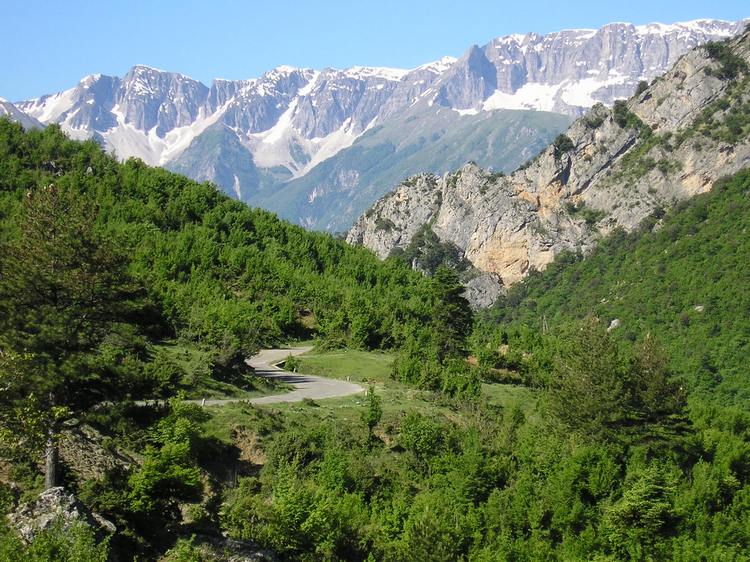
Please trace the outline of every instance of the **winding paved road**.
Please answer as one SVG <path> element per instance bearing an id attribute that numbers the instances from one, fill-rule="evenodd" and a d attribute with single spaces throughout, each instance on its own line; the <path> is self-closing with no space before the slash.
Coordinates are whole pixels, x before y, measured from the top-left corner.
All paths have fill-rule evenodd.
<path id="1" fill-rule="evenodd" d="M 247 360 L 248 364 L 255 369 L 257 375 L 291 385 L 295 389 L 282 394 L 265 396 L 251 399 L 236 398 L 228 399 L 218 399 L 196 400 L 192 401 L 206 406 L 221 405 L 236 402 L 247 401 L 253 404 L 265 404 L 301 401 L 306 398 L 313 399 L 320 399 L 342 397 L 365 391 L 360 385 L 346 381 L 310 375 L 306 375 L 289 372 L 275 366 L 291 354 L 295 356 L 311 351 L 312 347 L 296 347 L 298 348 L 264 350 Z"/>

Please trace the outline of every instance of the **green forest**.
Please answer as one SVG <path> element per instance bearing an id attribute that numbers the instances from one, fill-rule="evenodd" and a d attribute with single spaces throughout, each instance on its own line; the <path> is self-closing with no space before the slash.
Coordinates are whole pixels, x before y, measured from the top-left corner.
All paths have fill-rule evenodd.
<path id="1" fill-rule="evenodd" d="M 27 545 L 4 519 L 0 523 L 0 559 L 9 561 L 152 560 L 191 562 L 230 560 L 215 543 L 227 537 L 272 551 L 277 560 L 448 561 L 625 560 L 750 561 L 750 383 L 747 366 L 750 353 L 750 242 L 750 171 L 719 181 L 709 193 L 654 215 L 633 233 L 614 232 L 590 256 L 566 255 L 511 289 L 490 311 L 471 313 L 455 268 L 435 266 L 426 277 L 397 255 L 385 260 L 324 234 L 309 232 L 221 195 L 214 187 L 131 160 L 120 163 L 93 142 L 72 142 L 55 126 L 33 132 L 0 118 L 0 511 L 7 513 L 58 483 L 118 529 L 107 537 L 85 525 L 45 530 Z M 273 392 L 243 361 L 260 348 L 311 340 L 316 350 L 295 360 L 299 372 L 353 380 L 367 387 L 367 395 L 271 407 L 242 403 L 204 408 L 185 397 Z M 81 427 L 94 428 L 102 437 L 101 450 L 138 459 L 84 479 L 58 457 L 62 435 Z"/>

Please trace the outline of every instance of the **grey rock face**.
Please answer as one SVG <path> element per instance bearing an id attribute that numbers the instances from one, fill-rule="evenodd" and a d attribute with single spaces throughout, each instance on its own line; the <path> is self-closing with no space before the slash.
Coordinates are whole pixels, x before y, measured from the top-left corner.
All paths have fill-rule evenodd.
<path id="1" fill-rule="evenodd" d="M 441 207 L 443 191 L 440 186 L 443 184 L 433 174 L 422 174 L 406 181 L 389 194 L 381 199 L 358 220 L 348 234 L 347 240 L 350 244 L 363 245 L 373 250 L 381 259 L 385 259 L 395 247 L 405 248 L 420 228 L 432 220 Z M 386 223 L 389 228 L 383 228 Z"/>
<path id="2" fill-rule="evenodd" d="M 435 101 L 441 105 L 458 109 L 467 109 L 472 107 L 479 101 L 483 101 L 493 94 L 497 87 L 497 69 L 487 58 L 484 51 L 476 46 L 472 46 L 466 54 L 453 64 L 442 79 Z"/>
<path id="3" fill-rule="evenodd" d="M 675 63 L 679 57 L 692 48 L 711 40 L 723 39 L 741 32 L 747 22 L 725 22 L 714 20 L 699 20 L 682 24 L 652 24 L 637 26 L 624 23 L 608 24 L 597 30 L 564 30 L 543 36 L 533 33 L 498 38 L 483 47 L 484 53 L 497 72 L 496 80 L 498 92 L 515 96 L 527 84 L 541 84 L 547 89 L 537 100 L 537 109 L 553 110 L 576 115 L 597 102 L 609 105 L 619 98 L 629 97 L 640 80 L 650 81 Z M 465 102 L 467 107 L 483 102 L 486 98 L 476 97 Z M 526 103 L 521 95 L 519 101 Z"/>
<path id="4" fill-rule="evenodd" d="M 112 534 L 116 531 L 114 524 L 100 516 L 93 513 L 84 505 L 77 498 L 74 494 L 66 492 L 63 487 L 55 487 L 42 492 L 36 500 L 30 503 L 22 505 L 8 516 L 9 525 L 17 531 L 23 540 L 28 543 L 32 542 L 38 533 L 57 525 L 61 525 L 63 531 L 67 531 L 77 524 L 85 524 L 100 532 Z"/>
<path id="5" fill-rule="evenodd" d="M 199 549 L 212 559 L 216 558 L 228 562 L 275 562 L 279 559 L 274 553 L 266 549 L 261 548 L 256 544 L 249 541 L 241 541 L 228 538 L 222 538 L 202 536 L 198 535 L 196 538 L 199 544 Z"/>
<path id="6" fill-rule="evenodd" d="M 504 294 L 504 289 L 501 281 L 497 275 L 487 272 L 482 273 L 470 279 L 464 283 L 465 289 L 464 295 L 474 309 L 488 308 L 494 304 L 500 295 Z"/>
<path id="7" fill-rule="evenodd" d="M 347 123 L 350 127 L 350 131 L 356 134 L 362 133 L 378 114 L 380 109 L 390 96 L 398 82 L 378 75 L 363 72 L 326 69 L 319 74 L 310 92 L 300 98 L 292 124 L 306 138 L 320 138 L 325 137 L 338 130 Z"/>
<path id="8" fill-rule="evenodd" d="M 66 429 L 62 434 L 59 446 L 60 458 L 65 465 L 76 477 L 80 481 L 100 479 L 108 472 L 118 469 L 125 471 L 137 464 L 136 460 L 119 451 L 113 450 L 105 450 L 103 446 L 103 436 L 91 426 L 83 425 Z"/>
<path id="9" fill-rule="evenodd" d="M 199 109 L 205 102 L 209 91 L 206 86 L 181 74 L 165 72 L 144 66 L 135 66 L 123 78 L 115 94 L 115 103 L 125 122 L 142 131 L 150 131 L 155 128 L 156 135 L 163 138 L 167 132 L 175 128 L 189 125 L 198 117 Z"/>
<path id="10" fill-rule="evenodd" d="M 717 77 L 720 63 L 710 58 L 705 48 L 696 48 L 682 58 L 661 78 L 617 111 L 598 105 L 565 132 L 574 149 L 563 153 L 550 146 L 531 162 L 507 177 L 495 175 L 471 164 L 434 182 L 418 176 L 403 183 L 358 219 L 346 238 L 352 244 L 363 244 L 384 258 L 396 247 L 406 247 L 421 224 L 430 223 L 434 232 L 443 240 L 455 243 L 476 268 L 496 274 L 506 287 L 518 281 L 532 269 L 544 269 L 561 251 L 588 251 L 600 237 L 617 228 L 632 230 L 657 208 L 665 208 L 710 188 L 715 180 L 750 165 L 750 139 L 747 133 L 729 141 L 699 126 L 708 106 L 715 127 L 720 126 L 732 109 L 750 101 L 750 78 L 744 75 L 732 80 Z M 734 53 L 750 64 L 750 31 L 728 43 Z"/>
<path id="11" fill-rule="evenodd" d="M 288 108 L 297 95 L 301 88 L 308 84 L 313 75 L 312 71 L 305 70 L 289 69 L 281 67 L 273 70 L 263 75 L 260 79 L 250 81 L 239 87 L 220 120 L 229 127 L 248 135 L 265 131 L 273 127 Z"/>

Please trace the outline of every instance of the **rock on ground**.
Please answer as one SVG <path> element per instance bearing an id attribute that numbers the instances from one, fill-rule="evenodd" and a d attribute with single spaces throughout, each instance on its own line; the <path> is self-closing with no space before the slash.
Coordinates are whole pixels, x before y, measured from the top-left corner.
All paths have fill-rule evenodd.
<path id="1" fill-rule="evenodd" d="M 10 526 L 17 531 L 23 540 L 28 543 L 32 542 L 37 534 L 57 524 L 62 526 L 63 531 L 70 530 L 76 523 L 85 523 L 100 533 L 105 532 L 110 534 L 116 531 L 115 525 L 99 515 L 92 512 L 73 494 L 68 492 L 62 487 L 53 487 L 41 493 L 36 500 L 20 506 L 13 512 L 7 516 Z"/>

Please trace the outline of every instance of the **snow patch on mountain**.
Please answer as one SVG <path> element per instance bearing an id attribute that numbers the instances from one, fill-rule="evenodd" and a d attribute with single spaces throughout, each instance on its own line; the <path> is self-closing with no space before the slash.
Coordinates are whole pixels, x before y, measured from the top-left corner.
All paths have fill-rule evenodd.
<path id="1" fill-rule="evenodd" d="M 302 176 L 320 163 L 336 154 L 340 151 L 352 145 L 359 135 L 352 131 L 352 122 L 350 118 L 337 130 L 327 136 L 311 139 L 311 142 L 315 149 L 313 156 L 310 161 L 298 172 L 297 177 Z"/>
<path id="2" fill-rule="evenodd" d="M 707 33 L 721 37 L 730 37 L 734 34 L 729 28 L 733 22 L 721 20 L 696 19 L 691 21 L 679 22 L 672 24 L 666 24 L 655 22 L 634 26 L 637 33 L 641 35 L 663 35 L 675 33 L 685 33 L 689 34 L 694 32 Z"/>
<path id="3" fill-rule="evenodd" d="M 425 64 L 415 68 L 414 71 L 421 70 L 426 70 L 432 72 L 436 74 L 441 74 L 444 72 L 453 64 L 458 60 L 456 57 L 449 56 L 445 56 L 438 60 Z"/>
<path id="4" fill-rule="evenodd" d="M 21 106 L 25 113 L 26 113 L 43 123 L 58 122 L 61 116 L 70 110 L 73 106 L 75 102 L 76 87 L 62 92 L 35 99 L 25 103 Z"/>
<path id="5" fill-rule="evenodd" d="M 201 108 L 199 116 L 192 124 L 182 127 L 175 128 L 167 133 L 164 138 L 164 147 L 159 156 L 159 165 L 163 165 L 173 160 L 181 154 L 190 144 L 194 139 L 212 125 L 218 122 L 223 115 L 229 104 L 225 104 L 212 114 L 205 116 L 205 108 Z"/>
<path id="6" fill-rule="evenodd" d="M 136 156 L 151 165 L 164 165 L 173 160 L 186 149 L 195 138 L 220 119 L 227 106 L 225 105 L 212 114 L 206 116 L 203 107 L 197 119 L 189 125 L 172 129 L 163 138 L 158 135 L 155 127 L 147 131 L 140 130 L 127 120 L 119 105 L 112 108 L 111 112 L 117 120 L 117 125 L 108 130 L 101 133 L 108 147 L 120 156 Z M 70 132 L 75 130 L 71 128 L 66 129 Z"/>
<path id="7" fill-rule="evenodd" d="M 240 181 L 237 175 L 233 173 L 233 190 L 237 198 L 241 200 L 242 198 L 242 194 L 241 190 Z"/>
<path id="8" fill-rule="evenodd" d="M 373 77 L 393 81 L 400 81 L 409 71 L 404 69 L 384 67 L 377 67 L 355 66 L 343 71 L 345 75 L 359 79 Z"/>
<path id="9" fill-rule="evenodd" d="M 506 93 L 500 90 L 496 90 L 493 94 L 486 99 L 482 105 L 482 110 L 487 111 L 499 109 L 533 110 L 548 111 L 553 111 L 561 86 L 536 83 L 526 83 L 513 94 Z"/>

